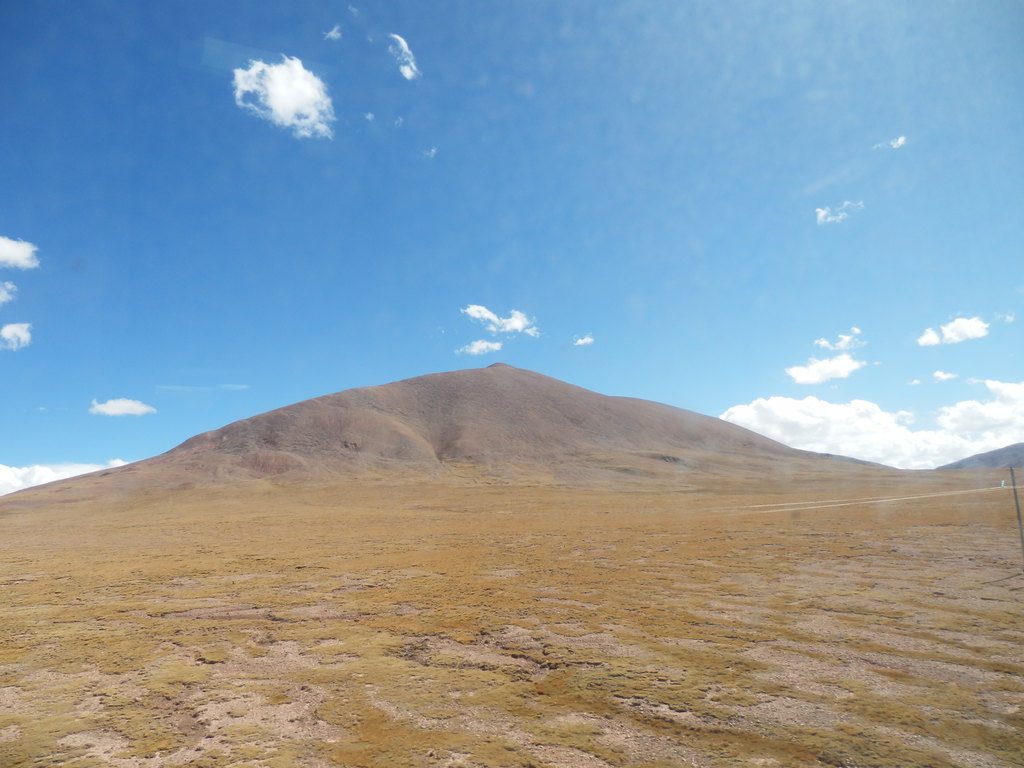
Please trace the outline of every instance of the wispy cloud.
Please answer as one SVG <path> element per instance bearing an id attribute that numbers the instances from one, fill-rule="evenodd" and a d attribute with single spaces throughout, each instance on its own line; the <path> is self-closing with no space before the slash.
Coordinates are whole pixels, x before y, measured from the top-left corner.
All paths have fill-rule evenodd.
<path id="1" fill-rule="evenodd" d="M 815 209 L 816 213 L 816 220 L 818 225 L 842 222 L 849 217 L 850 212 L 863 209 L 865 207 L 863 201 L 846 201 L 834 210 L 830 207 L 820 208 Z"/>
<path id="2" fill-rule="evenodd" d="M 35 465 L 24 467 L 9 466 L 0 464 L 0 495 L 11 493 L 26 488 L 76 476 L 91 472 L 122 466 L 128 463 L 120 459 L 112 459 L 105 464 L 73 463 L 60 463 L 48 465 Z"/>
<path id="3" fill-rule="evenodd" d="M 880 142 L 872 147 L 874 149 L 898 149 L 906 145 L 907 140 L 906 136 L 899 136 L 887 141 Z"/>
<path id="4" fill-rule="evenodd" d="M 29 242 L 0 236 L 0 267 L 6 268 L 31 269 L 40 266 L 36 254 L 37 246 Z"/>
<path id="5" fill-rule="evenodd" d="M 845 352 L 832 358 L 822 359 L 811 358 L 806 365 L 787 368 L 784 370 L 796 384 L 816 384 L 836 378 L 846 378 L 852 373 L 866 365 L 865 362 L 853 359 L 849 354 Z"/>
<path id="6" fill-rule="evenodd" d="M 458 354 L 480 355 L 501 350 L 503 345 L 502 342 L 495 342 L 484 340 L 476 340 L 465 346 L 454 351 Z"/>
<path id="7" fill-rule="evenodd" d="M 341 29 L 340 24 L 335 24 L 330 30 L 324 33 L 324 40 L 336 41 L 342 39 L 342 33 Z"/>
<path id="8" fill-rule="evenodd" d="M 298 58 L 282 56 L 282 62 L 270 65 L 260 60 L 251 61 L 248 69 L 234 69 L 234 92 L 237 105 L 272 123 L 291 130 L 297 138 L 332 138 L 331 124 L 335 119 L 332 103 L 323 81 L 304 67 Z"/>
<path id="9" fill-rule="evenodd" d="M 436 157 L 438 151 L 436 147 L 431 147 L 428 149 L 423 151 L 423 156 L 430 159 Z"/>
<path id="10" fill-rule="evenodd" d="M 400 36 L 394 33 L 387 35 L 391 41 L 388 49 L 395 59 L 398 64 L 400 72 L 405 79 L 411 81 L 421 77 L 421 73 L 418 67 L 414 56 L 406 41 Z"/>
<path id="11" fill-rule="evenodd" d="M 823 338 L 816 339 L 814 342 L 815 345 L 831 351 L 841 351 L 855 349 L 866 345 L 867 344 L 857 338 L 862 331 L 856 327 L 852 327 L 849 334 L 840 334 L 836 342 L 831 342 Z"/>
<path id="12" fill-rule="evenodd" d="M 929 326 L 916 341 L 921 346 L 932 346 L 942 344 L 952 344 L 988 336 L 989 324 L 978 317 L 958 318 L 940 327 L 939 333 Z"/>
<path id="13" fill-rule="evenodd" d="M 954 373 L 950 373 L 939 370 L 935 370 L 932 375 L 935 381 L 940 382 L 948 381 L 957 378 L 958 375 Z"/>
<path id="14" fill-rule="evenodd" d="M 482 305 L 470 305 L 459 311 L 472 318 L 486 323 L 487 329 L 493 333 L 524 333 L 532 337 L 537 337 L 541 334 L 533 322 L 522 311 L 512 310 L 507 318 L 502 318 Z"/>
<path id="15" fill-rule="evenodd" d="M 581 337 L 574 337 L 573 344 L 575 346 L 585 346 L 590 345 L 594 343 L 594 338 L 591 334 L 587 334 Z"/>
<path id="16" fill-rule="evenodd" d="M 10 282 L 0 282 L 0 305 L 13 301 L 17 292 L 17 286 Z"/>
<path id="17" fill-rule="evenodd" d="M 127 415 L 138 416 L 156 412 L 156 408 L 137 400 L 122 398 L 114 398 L 101 403 L 94 398 L 91 402 L 90 413 L 99 415 L 114 416 L 123 416 Z"/>
<path id="18" fill-rule="evenodd" d="M 28 323 L 13 323 L 0 327 L 0 350 L 17 350 L 29 345 L 31 342 L 31 325 Z"/>

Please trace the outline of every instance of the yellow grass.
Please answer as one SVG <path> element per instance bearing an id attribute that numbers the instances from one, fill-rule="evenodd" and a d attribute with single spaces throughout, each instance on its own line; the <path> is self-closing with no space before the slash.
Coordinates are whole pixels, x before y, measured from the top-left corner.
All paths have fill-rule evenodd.
<path id="1" fill-rule="evenodd" d="M 0 762 L 1 766 L 282 766 L 522 766 L 579 768 L 697 766 L 1011 766 L 1024 764 L 1024 578 L 1000 579 L 1021 569 L 1008 490 L 825 507 L 811 501 L 908 496 L 998 484 L 997 476 L 944 473 L 891 478 L 882 486 L 797 482 L 657 492 L 409 482 L 190 490 L 125 496 L 101 502 L 0 503 Z"/>

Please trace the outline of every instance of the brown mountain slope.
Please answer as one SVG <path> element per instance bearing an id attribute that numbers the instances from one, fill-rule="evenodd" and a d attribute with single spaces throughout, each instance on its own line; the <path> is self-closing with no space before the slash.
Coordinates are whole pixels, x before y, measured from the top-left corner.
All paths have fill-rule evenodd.
<path id="1" fill-rule="evenodd" d="M 1024 441 L 991 451 L 970 456 L 943 466 L 938 469 L 998 468 L 1024 467 Z"/>
<path id="2" fill-rule="evenodd" d="M 795 450 L 721 420 L 650 401 L 602 395 L 526 370 L 498 364 L 485 368 L 428 375 L 379 386 L 349 390 L 309 400 L 258 415 L 194 437 L 161 456 L 121 468 L 63 482 L 109 487 L 153 488 L 264 478 L 287 482 L 399 473 L 416 477 L 579 484 L 667 481 L 687 483 L 699 476 L 777 476 L 807 472 L 894 471 L 861 462 Z"/>
<path id="3" fill-rule="evenodd" d="M 262 414 L 192 438 L 158 460 L 232 474 L 315 476 L 411 469 L 432 474 L 475 469 L 498 478 L 517 479 L 541 476 L 564 480 L 592 479 L 603 474 L 652 476 L 677 475 L 682 471 L 731 472 L 737 465 L 752 464 L 760 471 L 786 461 L 836 462 L 812 453 L 797 451 L 724 421 L 654 402 L 602 395 L 526 370 L 497 363 L 487 368 L 428 375 L 379 386 L 343 391 Z"/>

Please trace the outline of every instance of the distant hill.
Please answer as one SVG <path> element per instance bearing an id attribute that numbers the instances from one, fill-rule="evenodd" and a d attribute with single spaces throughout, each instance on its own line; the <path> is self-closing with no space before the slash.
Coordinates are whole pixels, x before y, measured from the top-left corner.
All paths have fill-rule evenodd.
<path id="1" fill-rule="evenodd" d="M 61 482 L 92 494 L 123 487 L 137 489 L 194 486 L 206 483 L 255 479 L 295 482 L 399 474 L 415 477 L 449 477 L 565 484 L 641 483 L 662 480 L 678 483 L 694 477 L 784 478 L 790 474 L 824 472 L 847 473 L 856 468 L 880 472 L 897 472 L 879 465 L 794 449 L 722 420 L 650 401 L 602 395 L 529 371 L 498 363 L 486 368 L 427 375 L 380 386 L 353 389 L 308 400 L 236 422 L 192 438 L 162 456 Z"/>
<path id="2" fill-rule="evenodd" d="M 1024 442 L 991 451 L 974 455 L 938 468 L 942 469 L 989 468 L 1024 467 Z"/>

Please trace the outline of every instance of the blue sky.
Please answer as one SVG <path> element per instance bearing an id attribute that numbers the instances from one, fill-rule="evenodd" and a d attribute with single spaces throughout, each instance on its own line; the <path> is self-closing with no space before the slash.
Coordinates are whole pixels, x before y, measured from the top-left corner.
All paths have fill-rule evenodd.
<path id="1" fill-rule="evenodd" d="M 1024 6 L 1018 2 L 511 2 L 245 3 L 15 2 L 0 9 L 0 304 L 0 492 L 118 459 L 132 461 L 161 453 L 194 434 L 312 396 L 429 373 L 506 362 L 606 393 L 652 399 L 731 420 L 797 446 L 924 468 L 1024 439 L 1024 247 L 1024 46 Z"/>

